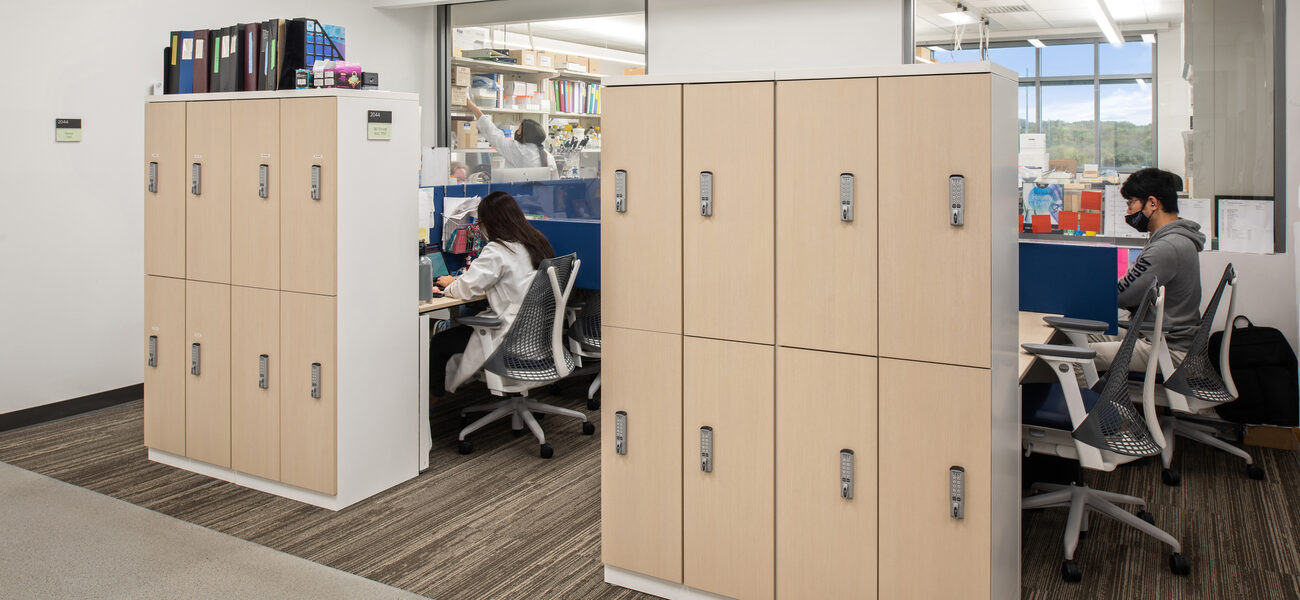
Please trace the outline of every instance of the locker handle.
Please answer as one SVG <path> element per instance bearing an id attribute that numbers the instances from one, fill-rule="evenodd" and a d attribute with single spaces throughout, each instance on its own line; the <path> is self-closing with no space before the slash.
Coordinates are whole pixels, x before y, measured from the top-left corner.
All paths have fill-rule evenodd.
<path id="1" fill-rule="evenodd" d="M 148 367 L 157 367 L 157 335 L 150 335 L 148 341 Z"/>
<path id="2" fill-rule="evenodd" d="M 158 163 L 154 161 L 149 162 L 148 175 L 148 192 L 157 194 Z"/>
<path id="3" fill-rule="evenodd" d="M 269 357 L 266 353 L 259 355 L 259 370 L 258 387 L 261 389 L 269 389 L 269 380 L 268 376 L 269 368 Z"/>
<path id="4" fill-rule="evenodd" d="M 312 363 L 311 368 L 311 397 L 315 399 L 321 399 L 321 363 Z"/>
<path id="5" fill-rule="evenodd" d="M 706 217 L 711 217 L 713 212 L 713 173 L 708 171 L 702 171 L 700 174 L 700 215 Z"/>
<path id="6" fill-rule="evenodd" d="M 842 222 L 852 222 L 854 219 L 854 207 L 855 203 L 854 192 L 854 175 L 851 173 L 842 173 L 840 177 L 839 198 L 840 218 Z"/>
<path id="7" fill-rule="evenodd" d="M 704 426 L 700 428 L 700 452 L 701 470 L 710 474 L 713 470 L 713 428 L 710 426 Z"/>
<path id="8" fill-rule="evenodd" d="M 840 479 L 839 484 L 840 498 L 848 500 L 853 499 L 854 476 L 854 452 L 850 449 L 842 449 L 839 454 L 840 462 Z"/>
<path id="9" fill-rule="evenodd" d="M 201 372 L 201 347 L 200 343 L 192 343 L 191 348 L 191 375 L 199 376 Z"/>
<path id="10" fill-rule="evenodd" d="M 321 200 L 321 165 L 311 165 L 310 181 L 311 199 L 316 200 Z"/>
<path id="11" fill-rule="evenodd" d="M 615 170 L 615 211 L 618 213 L 625 213 L 627 209 L 627 174 L 626 170 Z"/>
<path id="12" fill-rule="evenodd" d="M 615 414 L 615 451 L 617 455 L 627 455 L 627 415 L 626 411 L 617 411 Z"/>
<path id="13" fill-rule="evenodd" d="M 268 186 L 269 180 L 269 165 L 265 164 L 259 164 L 258 193 L 259 197 L 265 199 L 269 196 Z"/>
<path id="14" fill-rule="evenodd" d="M 192 178 L 191 191 L 192 195 L 198 196 L 201 195 L 201 175 L 202 163 L 192 163 Z"/>

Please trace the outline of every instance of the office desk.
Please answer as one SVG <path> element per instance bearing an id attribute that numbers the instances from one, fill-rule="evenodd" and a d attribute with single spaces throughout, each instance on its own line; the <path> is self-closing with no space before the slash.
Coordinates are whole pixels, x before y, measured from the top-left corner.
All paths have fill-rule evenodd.
<path id="1" fill-rule="evenodd" d="M 421 472 L 429 468 L 429 455 L 432 445 L 431 432 L 429 420 L 429 345 L 431 321 L 435 319 L 451 319 L 451 308 L 481 300 L 486 298 L 482 296 L 470 299 L 460 299 L 447 296 L 440 298 L 435 298 L 426 303 L 420 303 L 418 307 L 419 323 L 419 393 L 419 421 L 420 437 L 419 468 Z"/>

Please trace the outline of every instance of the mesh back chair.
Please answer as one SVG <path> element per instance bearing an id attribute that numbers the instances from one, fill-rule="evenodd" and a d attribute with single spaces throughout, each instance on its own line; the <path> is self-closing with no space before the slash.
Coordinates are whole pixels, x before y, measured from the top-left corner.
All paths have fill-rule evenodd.
<path id="1" fill-rule="evenodd" d="M 585 372 L 595 371 L 596 375 L 588 390 L 587 405 L 590 410 L 598 410 L 601 402 L 594 397 L 601 384 L 601 378 L 599 370 L 599 362 L 595 365 L 583 365 L 583 358 L 599 360 L 601 356 L 601 308 L 599 295 L 594 295 L 587 298 L 585 302 L 571 304 L 568 311 L 570 324 L 566 333 L 569 350 L 578 357 L 579 367 Z"/>
<path id="2" fill-rule="evenodd" d="M 506 398 L 497 402 L 467 407 L 461 411 L 462 421 L 467 420 L 467 413 L 484 412 L 488 414 L 465 426 L 459 436 L 461 454 L 470 454 L 474 445 L 465 437 L 490 423 L 511 416 L 513 430 L 520 433 L 525 424 L 539 441 L 541 458 L 551 458 L 553 451 L 533 413 L 553 414 L 581 419 L 583 435 L 594 434 L 594 426 L 583 413 L 533 401 L 527 398 L 529 390 L 552 383 L 570 374 L 575 368 L 574 356 L 562 341 L 565 307 L 581 262 L 572 254 L 542 261 L 521 304 L 516 317 L 495 349 L 484 348 L 488 357 L 483 366 L 483 376 L 491 393 Z M 501 320 L 490 317 L 465 317 L 458 320 L 476 329 L 474 338 L 485 344 L 489 343 L 488 330 L 500 327 Z"/>
<path id="3" fill-rule="evenodd" d="M 1025 344 L 1025 350 L 1048 363 L 1059 380 L 1054 383 L 1027 383 L 1022 385 L 1023 444 L 1028 452 L 1075 459 L 1086 469 L 1111 471 L 1121 464 L 1159 454 L 1165 440 L 1155 418 L 1154 384 L 1145 386 L 1143 408 L 1146 418 L 1139 414 L 1130 398 L 1127 377 L 1128 366 L 1140 334 L 1136 329 L 1130 329 L 1124 338 L 1112 367 L 1103 379 L 1091 389 L 1081 387 L 1073 367 L 1091 362 L 1096 352 L 1072 346 Z M 1114 518 L 1172 547 L 1169 568 L 1176 574 L 1190 574 L 1190 564 L 1176 539 L 1154 525 L 1154 519 L 1142 498 L 1092 489 L 1078 481 L 1072 485 L 1034 484 L 1033 489 L 1043 492 L 1023 499 L 1022 510 L 1069 507 L 1064 540 L 1063 579 L 1073 582 L 1081 580 L 1082 571 L 1073 556 L 1081 533 L 1087 531 L 1090 511 Z M 1156 328 L 1160 329 L 1163 319 L 1163 288 L 1158 289 L 1153 285 L 1145 294 L 1135 316 L 1140 320 L 1154 307 Z M 1135 516 L 1118 505 L 1137 505 L 1140 512 Z M 1154 374 L 1156 362 L 1153 354 L 1147 365 L 1148 372 Z"/>

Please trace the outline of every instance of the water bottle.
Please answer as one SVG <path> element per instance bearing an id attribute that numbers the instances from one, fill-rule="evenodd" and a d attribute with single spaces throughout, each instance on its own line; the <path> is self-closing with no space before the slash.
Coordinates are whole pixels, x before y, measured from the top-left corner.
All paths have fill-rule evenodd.
<path id="1" fill-rule="evenodd" d="M 419 298 L 421 303 L 425 303 L 432 300 L 433 286 L 433 263 L 425 254 L 425 244 L 422 240 L 419 244 L 419 282 L 420 287 Z"/>

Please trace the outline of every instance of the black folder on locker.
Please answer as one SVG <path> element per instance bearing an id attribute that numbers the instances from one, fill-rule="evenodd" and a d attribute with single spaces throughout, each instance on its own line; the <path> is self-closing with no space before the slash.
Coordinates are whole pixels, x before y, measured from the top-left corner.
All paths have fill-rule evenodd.
<path id="1" fill-rule="evenodd" d="M 168 46 L 163 48 L 163 88 L 165 94 L 175 94 L 176 84 L 172 69 L 172 47 Z"/>
<path id="2" fill-rule="evenodd" d="M 307 22 L 306 18 L 297 18 L 286 21 L 284 36 L 279 41 L 279 52 L 283 53 L 283 59 L 279 76 L 279 89 L 296 89 L 296 70 L 306 66 L 306 44 Z"/>
<path id="3" fill-rule="evenodd" d="M 174 31 L 170 33 L 170 42 L 167 66 L 167 71 L 164 76 L 165 86 L 165 93 L 172 94 L 179 93 L 180 52 L 181 52 L 181 31 Z"/>

